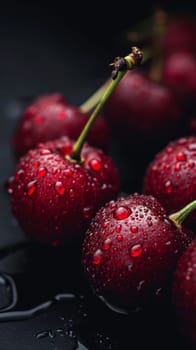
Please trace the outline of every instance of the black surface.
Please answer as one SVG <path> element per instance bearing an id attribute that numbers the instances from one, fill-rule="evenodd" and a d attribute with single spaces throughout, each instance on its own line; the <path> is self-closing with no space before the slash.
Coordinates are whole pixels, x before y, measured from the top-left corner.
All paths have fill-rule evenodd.
<path id="1" fill-rule="evenodd" d="M 72 104 L 79 105 L 98 87 L 105 81 L 109 74 L 108 65 L 114 57 L 116 35 L 128 25 L 128 14 L 122 19 L 116 22 L 117 27 L 112 31 L 111 27 L 117 11 L 113 8 L 102 15 L 102 22 L 92 17 L 96 8 L 91 8 L 89 23 L 86 11 L 82 20 L 80 15 L 80 5 L 76 15 L 73 4 L 69 10 L 50 6 L 37 9 L 32 3 L 28 9 L 18 8 L 6 9 L 1 16 L 0 27 L 0 113 L 0 269 L 0 350 L 37 350 L 106 349 L 118 350 L 131 349 L 159 349 L 164 348 L 189 349 L 178 333 L 171 310 L 163 307 L 157 310 L 149 310 L 145 315 L 135 313 L 129 316 L 121 315 L 110 310 L 94 296 L 83 276 L 79 261 L 80 250 L 71 255 L 63 248 L 55 250 L 30 242 L 11 215 L 9 197 L 4 186 L 6 181 L 14 172 L 15 163 L 10 145 L 10 138 L 17 119 L 26 103 L 41 93 L 62 92 Z M 130 21 L 144 16 L 150 2 L 141 12 L 135 4 L 135 15 L 130 13 Z M 126 184 L 125 164 L 120 165 Z M 51 306 L 44 309 L 46 301 L 51 301 Z M 40 305 L 40 311 L 35 316 L 34 311 Z M 102 39 L 103 32 L 108 27 L 108 23 L 110 27 Z M 100 7 L 97 14 L 101 14 Z M 119 51 L 125 48 L 118 47 Z M 116 161 L 121 161 L 116 157 Z"/>

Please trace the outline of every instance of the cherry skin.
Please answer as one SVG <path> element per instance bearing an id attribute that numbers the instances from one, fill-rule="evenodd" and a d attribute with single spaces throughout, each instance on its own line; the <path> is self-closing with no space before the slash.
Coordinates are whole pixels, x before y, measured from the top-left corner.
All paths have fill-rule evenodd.
<path id="1" fill-rule="evenodd" d="M 156 197 L 159 201 L 166 209 L 169 214 L 175 212 L 196 198 L 196 137 L 192 136 L 184 138 L 180 138 L 167 144 L 160 152 L 156 154 L 154 158 L 148 166 L 144 175 L 143 188 L 143 192 L 146 194 L 150 194 Z M 189 222 L 196 223 L 196 212 L 194 211 L 187 219 Z"/>
<path id="2" fill-rule="evenodd" d="M 173 53 L 179 51 L 184 51 L 196 54 L 196 44 L 195 40 L 196 32 L 196 24 L 194 20 L 190 18 L 184 17 L 172 17 L 172 18 L 168 24 L 162 38 L 162 48 L 163 54 L 164 56 L 168 56 Z"/>
<path id="3" fill-rule="evenodd" d="M 176 91 L 176 92 L 185 103 L 192 102 L 195 97 L 196 93 L 196 58 L 192 53 L 180 51 L 177 51 L 167 57 L 163 60 L 162 71 L 162 82 L 171 88 Z"/>
<path id="4" fill-rule="evenodd" d="M 44 95 L 36 99 L 28 106 L 27 106 L 19 120 L 12 136 L 12 144 L 14 152 L 17 157 L 25 154 L 30 149 L 34 148 L 38 143 L 53 140 L 63 136 L 67 136 L 75 140 L 77 139 L 84 127 L 90 115 L 89 113 L 82 113 L 78 108 L 71 105 L 67 102 L 62 94 L 51 94 L 49 95 Z M 96 121 L 89 134 L 87 139 L 90 144 L 96 147 L 106 149 L 108 148 L 110 140 L 110 134 L 109 127 L 106 121 L 100 116 Z"/>
<path id="5" fill-rule="evenodd" d="M 58 245 L 69 240 L 79 239 L 87 227 L 91 218 L 102 205 L 111 199 L 116 197 L 119 191 L 119 178 L 117 169 L 113 163 L 112 159 L 105 154 L 101 149 L 93 148 L 86 144 L 84 146 L 81 153 L 83 163 L 73 162 L 66 158 L 72 151 L 74 142 L 67 137 L 63 137 L 54 141 L 50 141 L 39 145 L 34 149 L 29 151 L 25 156 L 21 157 L 16 167 L 15 175 L 11 184 L 9 184 L 9 193 L 11 193 L 11 206 L 14 215 L 25 232 L 31 237 L 36 240 L 47 244 Z"/>
<path id="6" fill-rule="evenodd" d="M 84 271 L 86 277 L 96 294 L 110 306 L 121 309 L 125 311 L 147 306 L 162 294 L 165 287 L 169 280 L 178 259 L 182 252 L 190 242 L 191 236 L 176 227 L 166 214 L 166 210 L 162 206 L 154 197 L 137 194 L 133 194 L 110 202 L 100 209 L 92 220 L 84 238 L 82 249 L 82 264 Z"/>
<path id="7" fill-rule="evenodd" d="M 173 285 L 172 294 L 173 303 L 177 318 L 177 321 L 180 328 L 180 332 L 185 336 L 188 342 L 193 345 L 196 345 L 196 289 L 196 239 L 192 243 L 185 251 L 178 262 L 174 277 Z"/>
<path id="8" fill-rule="evenodd" d="M 107 102 L 104 108 L 104 114 L 109 123 L 120 132 L 120 130 L 129 134 L 128 139 L 132 140 L 140 138 L 140 144 L 144 138 L 148 137 L 148 141 L 157 140 L 153 143 L 157 144 L 162 139 L 167 139 L 176 133 L 182 117 L 182 113 L 179 102 L 171 89 L 152 80 L 145 74 L 140 71 L 135 72 L 128 72 L 124 78 L 119 84 Z M 168 130 L 168 125 L 170 126 Z"/>

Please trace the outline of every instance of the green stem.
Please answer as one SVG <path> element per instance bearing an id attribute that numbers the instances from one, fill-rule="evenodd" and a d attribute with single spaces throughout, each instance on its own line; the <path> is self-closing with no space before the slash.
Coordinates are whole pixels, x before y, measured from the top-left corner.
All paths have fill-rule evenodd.
<path id="1" fill-rule="evenodd" d="M 81 112 L 86 113 L 87 113 L 93 109 L 96 106 L 107 87 L 110 82 L 109 78 L 95 93 L 88 98 L 85 102 L 81 104 L 79 108 Z"/>
<path id="2" fill-rule="evenodd" d="M 87 113 L 93 109 L 97 105 L 110 82 L 110 79 L 107 79 L 104 84 L 100 87 L 98 89 L 94 94 L 89 97 L 86 101 L 81 104 L 79 108 L 81 112 L 86 113 Z M 143 51 L 143 57 L 142 62 L 143 64 L 152 58 L 152 54 L 150 50 L 146 48 Z"/>
<path id="3" fill-rule="evenodd" d="M 193 201 L 177 212 L 169 216 L 170 220 L 172 220 L 177 227 L 180 228 L 181 228 L 182 224 L 187 217 L 192 211 L 196 209 L 196 200 Z"/>
<path id="4" fill-rule="evenodd" d="M 113 74 L 113 78 L 109 84 L 108 84 L 106 89 L 99 102 L 92 113 L 85 126 L 73 147 L 72 154 L 67 157 L 70 161 L 77 162 L 82 162 L 80 155 L 83 145 L 85 142 L 88 134 L 97 117 L 101 111 L 110 96 L 116 87 L 127 71 L 132 69 L 136 67 L 140 63 L 143 56 L 142 52 L 138 48 L 134 47 L 132 49 L 132 53 L 123 58 L 117 57 L 111 65 L 114 69 L 112 73 Z"/>

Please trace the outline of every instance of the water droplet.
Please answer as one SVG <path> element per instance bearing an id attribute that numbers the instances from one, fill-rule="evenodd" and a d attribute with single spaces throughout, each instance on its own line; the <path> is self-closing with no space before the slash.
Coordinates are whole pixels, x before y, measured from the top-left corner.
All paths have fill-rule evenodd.
<path id="1" fill-rule="evenodd" d="M 191 169 L 195 167 L 195 163 L 192 161 L 191 160 L 188 164 L 188 167 Z"/>
<path id="2" fill-rule="evenodd" d="M 145 280 L 141 280 L 138 285 L 137 287 L 137 291 L 141 291 L 142 288 L 145 282 Z"/>
<path id="3" fill-rule="evenodd" d="M 128 271 L 131 271 L 133 267 L 133 262 L 130 262 L 127 266 Z"/>
<path id="4" fill-rule="evenodd" d="M 102 162 L 98 159 L 94 158 L 96 159 L 91 159 L 89 162 L 89 164 L 92 170 L 96 171 L 100 171 L 102 167 Z"/>
<path id="5" fill-rule="evenodd" d="M 128 218 L 131 213 L 131 209 L 127 207 L 121 206 L 122 207 L 118 207 L 115 211 L 114 214 L 114 218 L 118 220 L 122 220 Z"/>
<path id="6" fill-rule="evenodd" d="M 27 185 L 27 192 L 28 196 L 31 196 L 35 191 L 36 190 L 36 186 L 37 180 L 32 180 L 34 181 L 30 181 Z"/>
<path id="7" fill-rule="evenodd" d="M 85 219 L 90 219 L 92 212 L 92 208 L 90 207 L 85 207 L 83 210 L 83 215 Z"/>
<path id="8" fill-rule="evenodd" d="M 171 192 L 172 194 L 173 189 L 172 184 L 170 180 L 168 180 L 165 184 L 165 189 L 166 193 L 170 194 Z"/>
<path id="9" fill-rule="evenodd" d="M 104 241 L 102 249 L 106 251 L 109 250 L 111 246 L 111 242 L 112 242 L 110 238 L 108 238 Z"/>
<path id="10" fill-rule="evenodd" d="M 33 166 L 36 170 L 40 165 L 40 162 L 38 161 L 36 161 L 33 165 Z"/>
<path id="11" fill-rule="evenodd" d="M 161 286 L 160 288 L 157 289 L 155 294 L 157 295 L 155 296 L 159 296 L 161 294 L 162 290 Z"/>
<path id="12" fill-rule="evenodd" d="M 173 150 L 172 147 L 168 147 L 166 150 L 167 154 L 171 154 Z"/>
<path id="13" fill-rule="evenodd" d="M 176 157 L 177 160 L 180 161 L 185 161 L 186 160 L 186 156 L 183 152 L 179 152 Z"/>
<path id="14" fill-rule="evenodd" d="M 171 241 L 168 241 L 164 244 L 168 246 L 171 245 Z"/>
<path id="15" fill-rule="evenodd" d="M 17 180 L 21 179 L 24 173 L 24 170 L 23 169 L 19 169 L 16 174 L 15 176 L 16 180 Z"/>
<path id="16" fill-rule="evenodd" d="M 40 155 L 46 155 L 51 154 L 51 151 L 48 149 L 43 149 L 40 151 Z"/>
<path id="17" fill-rule="evenodd" d="M 138 231 L 138 227 L 136 226 L 131 226 L 130 229 L 132 233 L 137 233 Z"/>
<path id="18" fill-rule="evenodd" d="M 117 235 L 117 237 L 116 237 L 119 242 L 122 242 L 123 240 L 123 236 L 121 235 Z"/>
<path id="19" fill-rule="evenodd" d="M 191 143 L 193 144 L 188 145 L 188 149 L 191 151 L 196 151 L 196 143 Z"/>
<path id="20" fill-rule="evenodd" d="M 57 167 L 53 167 L 55 168 L 52 168 L 52 174 L 56 175 L 54 174 L 60 174 L 61 173 L 61 169 Z"/>
<path id="21" fill-rule="evenodd" d="M 122 232 L 121 231 L 122 226 L 121 225 L 117 225 L 115 228 L 115 231 L 118 233 Z"/>
<path id="22" fill-rule="evenodd" d="M 55 189 L 58 194 L 63 195 L 65 191 L 65 189 L 61 181 L 57 181 L 55 185 Z"/>
<path id="23" fill-rule="evenodd" d="M 72 189 L 70 189 L 69 192 L 69 196 L 72 200 L 75 196 L 75 191 Z"/>
<path id="24" fill-rule="evenodd" d="M 106 223 L 105 221 L 102 225 L 103 228 L 106 228 L 108 225 L 107 221 Z"/>
<path id="25" fill-rule="evenodd" d="M 94 253 L 92 263 L 95 265 L 99 265 L 101 262 L 102 258 L 102 254 L 103 254 L 101 250 L 102 249 L 99 249 Z"/>
<path id="26" fill-rule="evenodd" d="M 43 331 L 39 331 L 39 332 L 35 334 L 35 338 L 37 339 L 41 339 L 44 338 L 49 337 L 49 330 L 45 330 Z"/>
<path id="27" fill-rule="evenodd" d="M 31 151 L 30 149 L 29 154 L 31 158 L 35 158 L 36 154 L 36 152 L 32 150 Z"/>
<path id="28" fill-rule="evenodd" d="M 44 177 L 46 175 L 47 171 L 48 170 L 44 167 L 40 167 L 37 172 L 37 176 L 40 177 Z"/>
<path id="29" fill-rule="evenodd" d="M 164 166 L 164 170 L 167 171 L 170 169 L 170 165 L 169 164 L 165 164 Z"/>
<path id="30" fill-rule="evenodd" d="M 175 168 L 176 171 L 180 171 L 181 169 L 181 163 L 177 162 L 179 163 L 176 163 Z"/>
<path id="31" fill-rule="evenodd" d="M 69 177 L 73 175 L 73 170 L 72 170 L 68 168 L 67 169 L 66 168 L 64 172 L 65 176 Z"/>
<path id="32" fill-rule="evenodd" d="M 132 247 L 130 251 L 130 255 L 133 257 L 137 257 L 141 255 L 142 251 L 143 250 L 141 245 L 140 244 L 136 244 L 133 246 Z"/>

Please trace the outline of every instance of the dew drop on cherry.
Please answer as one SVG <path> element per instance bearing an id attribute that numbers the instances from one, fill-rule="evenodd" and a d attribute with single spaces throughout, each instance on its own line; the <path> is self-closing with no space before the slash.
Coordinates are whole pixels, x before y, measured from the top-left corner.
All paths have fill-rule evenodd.
<path id="1" fill-rule="evenodd" d="M 35 180 L 31 181 L 27 184 L 27 195 L 30 196 L 34 193 L 36 189 L 36 185 L 37 181 Z"/>
<path id="2" fill-rule="evenodd" d="M 192 169 L 195 167 L 195 163 L 192 161 L 191 160 L 188 164 L 188 166 L 191 170 Z"/>
<path id="3" fill-rule="evenodd" d="M 69 196 L 72 200 L 75 196 L 75 191 L 72 189 L 70 189 L 69 192 Z"/>
<path id="4" fill-rule="evenodd" d="M 95 158 L 96 159 L 91 159 L 89 163 L 90 168 L 95 171 L 100 171 L 102 167 L 102 162 L 99 160 Z"/>
<path id="5" fill-rule="evenodd" d="M 115 228 L 115 231 L 118 233 L 122 232 L 121 231 L 122 226 L 121 225 L 117 225 Z"/>
<path id="6" fill-rule="evenodd" d="M 94 254 L 93 256 L 92 263 L 95 265 L 99 265 L 101 262 L 102 258 L 102 254 L 103 254 L 101 250 L 102 249 L 98 249 Z"/>
<path id="7" fill-rule="evenodd" d="M 24 170 L 23 169 L 19 169 L 16 174 L 15 176 L 16 180 L 20 180 L 24 174 Z"/>
<path id="8" fill-rule="evenodd" d="M 66 175 L 64 176 L 71 177 L 73 175 L 73 171 L 70 169 L 65 169 L 64 174 Z"/>
<path id="9" fill-rule="evenodd" d="M 133 246 L 132 247 L 130 251 L 130 256 L 135 257 L 137 257 L 141 255 L 142 251 L 143 250 L 141 245 L 140 244 L 136 244 Z"/>
<path id="10" fill-rule="evenodd" d="M 173 150 L 172 147 L 168 147 L 166 150 L 167 155 L 168 154 L 171 154 Z"/>
<path id="11" fill-rule="evenodd" d="M 116 236 L 118 242 L 122 242 L 123 241 L 123 237 L 120 233 L 118 236 L 117 234 L 117 238 Z"/>
<path id="12" fill-rule="evenodd" d="M 127 207 L 121 206 L 122 207 L 118 207 L 115 211 L 114 214 L 114 218 L 118 220 L 121 220 L 125 219 L 129 217 L 131 213 L 131 209 Z"/>
<path id="13" fill-rule="evenodd" d="M 181 163 L 177 162 L 175 165 L 175 171 L 180 171 L 181 169 Z"/>
<path id="14" fill-rule="evenodd" d="M 102 248 L 105 252 L 106 251 L 110 249 L 111 245 L 111 243 L 112 243 L 110 238 L 107 238 L 104 242 Z"/>
<path id="15" fill-rule="evenodd" d="M 65 191 L 65 189 L 61 181 L 57 181 L 55 184 L 55 188 L 56 192 L 60 195 L 63 195 Z"/>
<path id="16" fill-rule="evenodd" d="M 37 160 L 33 165 L 34 168 L 37 169 L 39 168 L 40 164 L 39 160 L 38 162 Z"/>
<path id="17" fill-rule="evenodd" d="M 40 151 L 40 155 L 46 155 L 51 154 L 51 151 L 48 149 L 43 149 Z"/>
<path id="18" fill-rule="evenodd" d="M 177 160 L 180 161 L 186 161 L 186 156 L 183 152 L 179 152 L 176 157 Z"/>
<path id="19" fill-rule="evenodd" d="M 44 177 L 46 175 L 47 171 L 48 170 L 44 167 L 40 167 L 37 172 L 37 176 L 40 177 Z"/>
<path id="20" fill-rule="evenodd" d="M 165 189 L 166 193 L 170 194 L 171 192 L 172 194 L 173 189 L 172 184 L 170 180 L 168 180 L 165 184 Z"/>
<path id="21" fill-rule="evenodd" d="M 138 231 L 138 227 L 136 226 L 131 226 L 130 229 L 132 233 L 137 233 Z"/>

